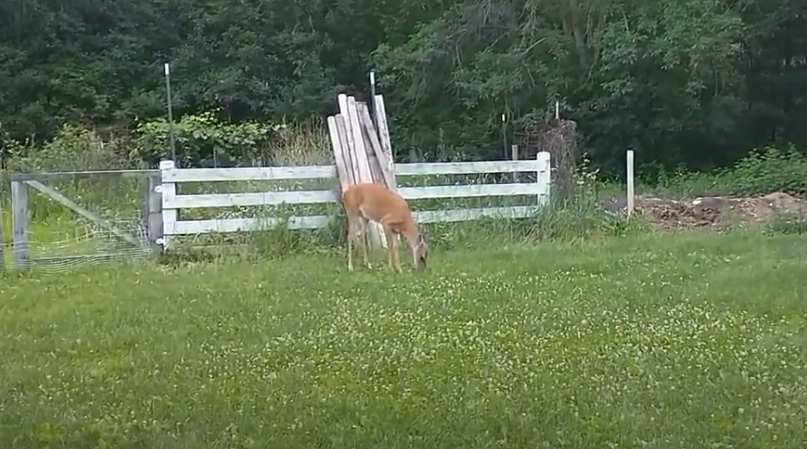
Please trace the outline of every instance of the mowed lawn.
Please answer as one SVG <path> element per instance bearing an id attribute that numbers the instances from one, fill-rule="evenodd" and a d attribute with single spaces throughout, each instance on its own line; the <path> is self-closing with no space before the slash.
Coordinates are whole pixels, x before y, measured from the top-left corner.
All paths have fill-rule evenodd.
<path id="1" fill-rule="evenodd" d="M 0 447 L 7 448 L 408 448 L 578 448 L 805 448 L 807 438 L 807 237 L 787 236 L 686 234 L 615 239 L 596 243 L 511 246 L 465 251 L 435 252 L 429 272 L 396 275 L 385 270 L 346 272 L 343 255 L 291 258 L 281 261 L 219 263 L 181 267 L 95 267 L 59 275 L 5 276 L 0 286 Z"/>

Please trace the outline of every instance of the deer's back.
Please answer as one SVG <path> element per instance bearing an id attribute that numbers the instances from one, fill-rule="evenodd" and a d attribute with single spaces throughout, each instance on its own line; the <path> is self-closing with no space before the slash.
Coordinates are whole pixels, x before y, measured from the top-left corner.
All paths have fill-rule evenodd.
<path id="1" fill-rule="evenodd" d="M 379 184 L 371 183 L 354 185 L 343 194 L 343 202 L 348 212 L 359 212 L 367 218 L 376 221 L 391 213 L 406 216 L 410 215 L 409 207 L 405 199 L 396 193 Z"/>

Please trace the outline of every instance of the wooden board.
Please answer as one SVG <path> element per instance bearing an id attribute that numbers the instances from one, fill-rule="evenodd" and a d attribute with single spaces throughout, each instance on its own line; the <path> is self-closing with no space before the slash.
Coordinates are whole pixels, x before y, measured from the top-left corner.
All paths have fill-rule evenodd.
<path id="1" fill-rule="evenodd" d="M 367 107 L 363 105 L 359 109 L 359 118 L 366 138 L 368 143 L 368 148 L 376 165 L 377 176 L 376 181 L 383 184 L 389 189 L 393 191 L 397 191 L 397 184 L 394 174 L 394 167 L 391 160 L 384 151 L 378 137 L 376 129 Z"/>
<path id="2" fill-rule="evenodd" d="M 377 94 L 373 99 L 374 104 L 375 121 L 375 125 L 378 136 L 381 151 L 378 157 L 382 166 L 391 173 L 394 181 L 394 160 L 385 106 L 383 95 Z"/>

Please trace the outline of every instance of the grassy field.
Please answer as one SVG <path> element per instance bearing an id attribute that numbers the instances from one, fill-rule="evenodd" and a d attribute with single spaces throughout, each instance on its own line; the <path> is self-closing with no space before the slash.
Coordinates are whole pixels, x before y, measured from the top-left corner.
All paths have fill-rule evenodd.
<path id="1" fill-rule="evenodd" d="M 735 233 L 727 235 L 685 234 L 613 238 L 574 244 L 505 245 L 435 252 L 429 271 L 396 275 L 383 269 L 347 273 L 342 253 L 250 263 L 235 261 L 174 267 L 120 265 L 79 269 L 66 274 L 4 275 L 0 287 L 0 447 L 9 448 L 453 448 L 802 448 L 807 440 L 807 283 L 807 242 L 801 237 Z"/>

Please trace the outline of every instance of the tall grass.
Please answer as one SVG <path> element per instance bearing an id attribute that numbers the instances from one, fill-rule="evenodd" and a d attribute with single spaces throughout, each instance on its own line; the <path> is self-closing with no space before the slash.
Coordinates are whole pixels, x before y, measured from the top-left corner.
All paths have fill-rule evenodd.
<path id="1" fill-rule="evenodd" d="M 13 173 L 26 173 L 121 170 L 130 169 L 156 169 L 134 156 L 138 143 L 133 136 L 126 134 L 103 137 L 93 130 L 66 125 L 53 140 L 41 146 L 26 142 L 7 142 L 12 157 L 8 162 L 0 192 L 4 245 L 11 246 L 11 209 L 8 177 Z M 44 182 L 79 204 L 115 224 L 140 226 L 145 216 L 145 202 L 147 187 L 145 176 L 140 178 L 123 178 L 113 174 Z M 86 237 L 92 225 L 68 209 L 32 189 L 28 189 L 29 230 L 33 252 L 40 254 L 63 253 L 69 243 Z M 329 139 L 321 123 L 287 124 L 280 140 L 273 141 L 271 150 L 275 162 L 284 165 L 321 165 L 333 163 Z M 268 186 L 258 183 L 182 185 L 186 193 L 222 193 L 230 191 L 282 190 L 330 188 L 330 183 L 316 183 L 312 185 L 291 185 L 280 183 Z M 235 215 L 233 210 L 212 211 L 214 219 Z M 203 214 L 207 211 L 191 211 L 188 218 Z M 260 210 L 261 215 L 273 214 L 273 210 Z M 242 216 L 248 216 L 250 211 L 236 211 Z"/>
<path id="2" fill-rule="evenodd" d="M 516 242 L 555 240 L 567 241 L 617 235 L 648 230 L 639 220 L 629 221 L 620 216 L 604 212 L 598 203 L 604 196 L 624 192 L 622 185 L 600 182 L 595 171 L 582 164 L 578 174 L 579 190 L 576 200 L 564 205 L 552 204 L 532 217 L 516 220 L 488 219 L 459 223 L 438 223 L 422 225 L 435 248 L 472 247 L 482 241 L 494 239 Z M 337 203 L 314 205 L 286 205 L 275 207 L 244 207 L 184 210 L 183 219 L 255 218 L 321 215 L 333 217 L 333 224 L 323 229 L 306 231 L 290 230 L 287 226 L 267 227 L 264 231 L 230 235 L 206 235 L 180 239 L 171 260 L 212 256 L 198 250 L 199 245 L 214 248 L 226 242 L 228 253 L 252 257 L 284 257 L 293 253 L 331 251 L 342 246 L 346 235 L 343 212 Z M 807 158 L 792 149 L 767 148 L 751 154 L 732 168 L 713 173 L 694 173 L 682 171 L 662 175 L 651 183 L 640 179 L 645 191 L 667 196 L 689 196 L 713 194 L 746 195 L 781 190 L 797 194 L 807 193 L 807 182 L 801 173 L 807 172 Z M 19 143 L 12 147 L 14 157 L 9 165 L 10 171 L 74 171 L 154 168 L 132 157 L 133 137 L 121 134 L 113 140 L 102 138 L 95 131 L 67 126 L 54 140 L 40 147 Z M 51 183 L 54 188 L 110 221 L 138 223 L 143 221 L 146 184 L 144 179 L 98 177 Z M 334 163 L 329 138 L 324 123 L 285 124 L 282 138 L 261 153 L 271 152 L 273 163 L 289 166 L 325 165 Z M 61 242 L 77 239 L 86 231 L 85 224 L 73 212 L 32 191 L 29 203 L 33 251 L 46 254 Z M 273 182 L 189 183 L 180 185 L 180 194 L 311 190 L 339 190 L 335 179 Z M 436 210 L 535 205 L 535 197 L 521 196 L 414 200 L 411 206 L 416 210 Z M 400 186 L 414 186 L 487 183 L 502 181 L 501 174 L 398 177 Z M 10 237 L 10 209 L 7 192 L 2 199 L 4 234 L 8 244 Z M 797 229 L 790 220 L 780 220 L 779 228 Z"/>

